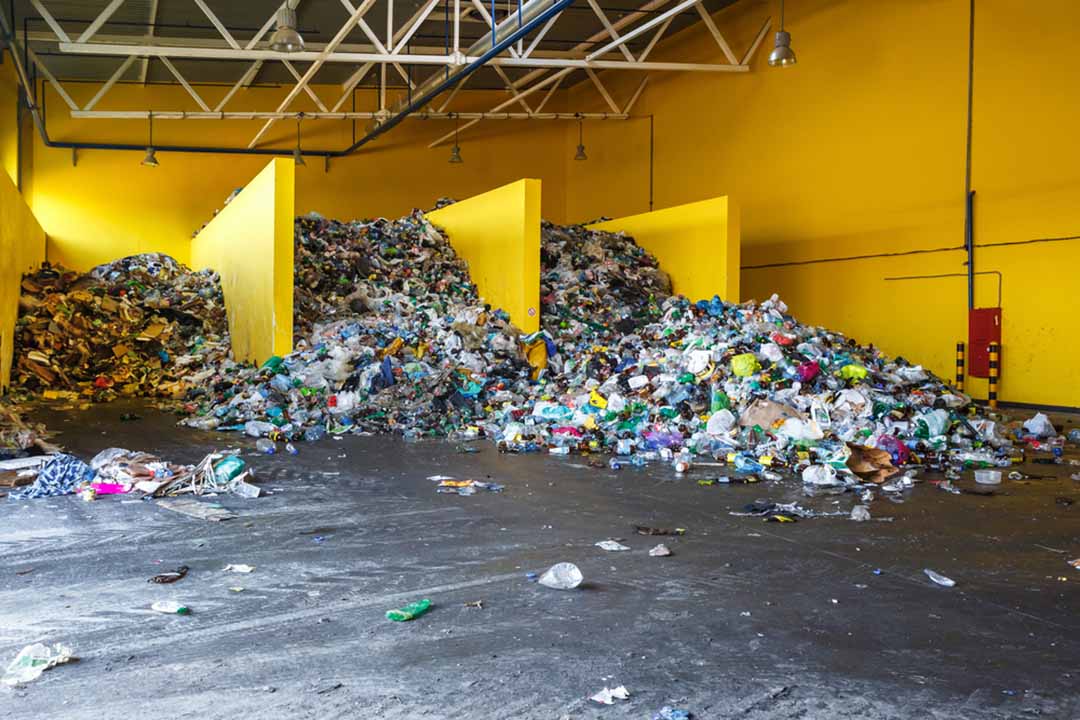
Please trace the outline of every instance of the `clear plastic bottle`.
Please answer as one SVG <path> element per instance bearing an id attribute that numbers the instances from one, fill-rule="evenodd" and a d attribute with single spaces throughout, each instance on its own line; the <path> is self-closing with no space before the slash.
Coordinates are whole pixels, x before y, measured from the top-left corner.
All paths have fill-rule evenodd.
<path id="1" fill-rule="evenodd" d="M 258 452 L 269 455 L 276 453 L 276 446 L 274 442 L 266 438 L 260 438 L 256 443 L 256 448 Z"/>

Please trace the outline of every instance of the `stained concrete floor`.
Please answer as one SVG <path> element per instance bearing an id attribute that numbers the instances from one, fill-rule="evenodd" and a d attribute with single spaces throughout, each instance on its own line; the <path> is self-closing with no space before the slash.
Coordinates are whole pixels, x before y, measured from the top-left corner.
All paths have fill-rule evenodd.
<path id="1" fill-rule="evenodd" d="M 217 499 L 241 517 L 215 524 L 114 497 L 87 504 L 75 497 L 0 503 L 0 660 L 5 663 L 31 641 L 68 642 L 82 659 L 17 690 L 0 690 L 0 718 L 186 718 L 649 718 L 664 704 L 677 704 L 700 718 L 1079 718 L 1080 714 L 1080 574 L 1065 562 L 1080 555 L 1080 505 L 1058 504 L 1059 495 L 1080 501 L 1080 484 L 1066 478 L 1005 483 L 996 497 L 953 496 L 921 483 L 898 504 L 878 499 L 871 511 L 893 520 L 862 523 L 825 517 L 781 525 L 728 514 L 756 498 L 800 499 L 796 480 L 747 486 L 699 487 L 693 475 L 678 480 L 669 468 L 593 470 L 573 458 L 499 455 L 486 443 L 479 454 L 459 454 L 447 443 L 352 437 L 302 446 L 300 456 L 247 456 L 272 496 Z M 194 462 L 210 449 L 252 443 L 233 434 L 207 434 L 175 428 L 173 418 L 144 405 L 118 404 L 72 413 L 40 412 L 70 450 L 85 457 L 110 445 L 151 450 L 176 461 Z M 579 564 L 587 580 L 581 590 L 563 593 L 536 585 L 524 575 L 564 560 Z M 502 482 L 506 492 L 463 497 L 436 494 L 427 476 L 437 473 Z M 633 535 L 633 524 L 686 527 L 685 537 L 667 539 L 673 557 L 648 557 L 657 539 Z M 422 597 L 434 600 L 433 612 L 412 623 L 389 623 L 384 611 Z M 627 686 L 631 699 L 605 708 L 586 701 L 599 688 Z M 190 617 L 163 616 L 148 609 L 156 599 L 179 599 L 194 609 Z M 191 566 L 189 577 L 173 585 L 149 585 L 147 577 L 182 564 Z M 633 551 L 607 554 L 592 544 L 608 537 L 623 538 Z M 819 509 L 849 510 L 853 497 L 807 499 Z M 935 587 L 922 573 L 927 566 L 956 579 L 956 588 Z M 221 572 L 227 562 L 256 565 L 251 576 Z M 143 420 L 121 423 L 119 415 L 135 408 Z"/>

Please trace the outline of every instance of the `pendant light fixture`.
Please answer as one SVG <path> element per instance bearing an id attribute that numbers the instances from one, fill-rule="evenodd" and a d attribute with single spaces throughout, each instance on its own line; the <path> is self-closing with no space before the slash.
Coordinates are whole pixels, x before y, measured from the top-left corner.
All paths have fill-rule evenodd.
<path id="1" fill-rule="evenodd" d="M 790 46 L 790 34 L 784 30 L 784 0 L 780 0 L 780 31 L 776 33 L 774 50 L 770 53 L 768 62 L 770 66 L 779 66 L 784 67 L 796 64 L 796 56 Z"/>
<path id="2" fill-rule="evenodd" d="M 290 0 L 280 8 L 277 15 L 276 28 L 270 39 L 270 49 L 277 52 L 292 53 L 304 51 L 304 41 L 297 31 L 297 17 L 295 8 L 298 3 L 298 0 Z"/>
<path id="3" fill-rule="evenodd" d="M 457 113 L 453 113 L 455 121 L 454 140 L 454 144 L 452 148 L 450 157 L 448 162 L 451 164 L 462 164 L 463 162 L 458 141 L 459 119 Z"/>
<path id="4" fill-rule="evenodd" d="M 301 122 L 303 114 L 301 113 L 297 115 L 297 140 L 293 155 L 295 166 L 306 166 L 301 149 Z"/>
<path id="5" fill-rule="evenodd" d="M 141 162 L 141 165 L 151 167 L 158 167 L 159 163 L 155 155 L 156 152 L 153 146 L 153 117 L 152 110 L 149 114 L 149 138 L 145 156 Z"/>
<path id="6" fill-rule="evenodd" d="M 583 116 L 579 113 L 575 115 L 577 116 L 579 128 L 579 142 L 576 153 L 573 160 L 580 161 L 584 161 L 588 159 L 585 151 L 585 147 L 583 143 Z"/>

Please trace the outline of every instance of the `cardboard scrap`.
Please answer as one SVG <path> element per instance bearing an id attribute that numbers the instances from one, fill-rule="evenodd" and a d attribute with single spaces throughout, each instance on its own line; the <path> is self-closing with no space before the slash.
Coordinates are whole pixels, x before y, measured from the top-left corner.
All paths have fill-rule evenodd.
<path id="1" fill-rule="evenodd" d="M 899 472 L 897 468 L 893 466 L 891 456 L 887 451 L 876 448 L 847 443 L 850 454 L 846 462 L 847 468 L 860 477 L 878 484 L 882 483 L 889 477 Z"/>
<path id="2" fill-rule="evenodd" d="M 202 502 L 189 498 L 175 498 L 177 499 L 159 500 L 157 505 L 171 511 L 196 518 L 216 522 L 235 518 L 239 515 L 217 505 Z"/>

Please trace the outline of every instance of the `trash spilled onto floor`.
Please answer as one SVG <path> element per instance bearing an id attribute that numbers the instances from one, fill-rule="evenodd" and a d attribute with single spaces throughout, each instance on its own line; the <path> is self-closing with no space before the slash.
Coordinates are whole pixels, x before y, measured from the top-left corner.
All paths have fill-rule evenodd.
<path id="1" fill-rule="evenodd" d="M 445 234 L 417 211 L 400 219 L 342 223 L 312 214 L 295 219 L 294 352 L 254 367 L 228 358 L 224 308 L 217 276 L 207 271 L 193 273 L 166 256 L 140 255 L 99 267 L 84 276 L 47 267 L 25 279 L 19 330 L 18 380 L 27 391 L 67 389 L 94 400 L 129 394 L 181 396 L 182 424 L 202 430 L 237 431 L 257 440 L 259 452 L 299 452 L 293 442 L 349 433 L 396 433 L 409 440 L 450 437 L 464 449 L 485 438 L 504 452 L 611 457 L 591 464 L 613 470 L 662 462 L 706 488 L 799 477 L 808 495 L 855 492 L 865 509 L 840 512 L 858 522 L 874 519 L 866 505 L 880 495 L 896 500 L 929 470 L 945 474 L 935 485 L 948 493 L 962 493 L 953 483 L 966 468 L 979 469 L 979 483 L 990 484 L 1026 450 L 1060 452 L 1064 440 L 1044 416 L 1009 426 L 921 367 L 831 331 L 797 322 L 778 297 L 738 304 L 674 296 L 657 260 L 625 235 L 543 223 L 541 250 L 541 331 L 523 336 L 502 310 L 485 305 Z M 745 513 L 784 523 L 822 514 L 799 506 L 762 499 Z M 216 458 L 174 475 L 193 488 L 221 489 L 214 470 Z M 437 491 L 462 495 L 503 489 L 499 483 L 444 478 Z M 78 473 L 54 459 L 41 493 L 77 486 Z"/>

